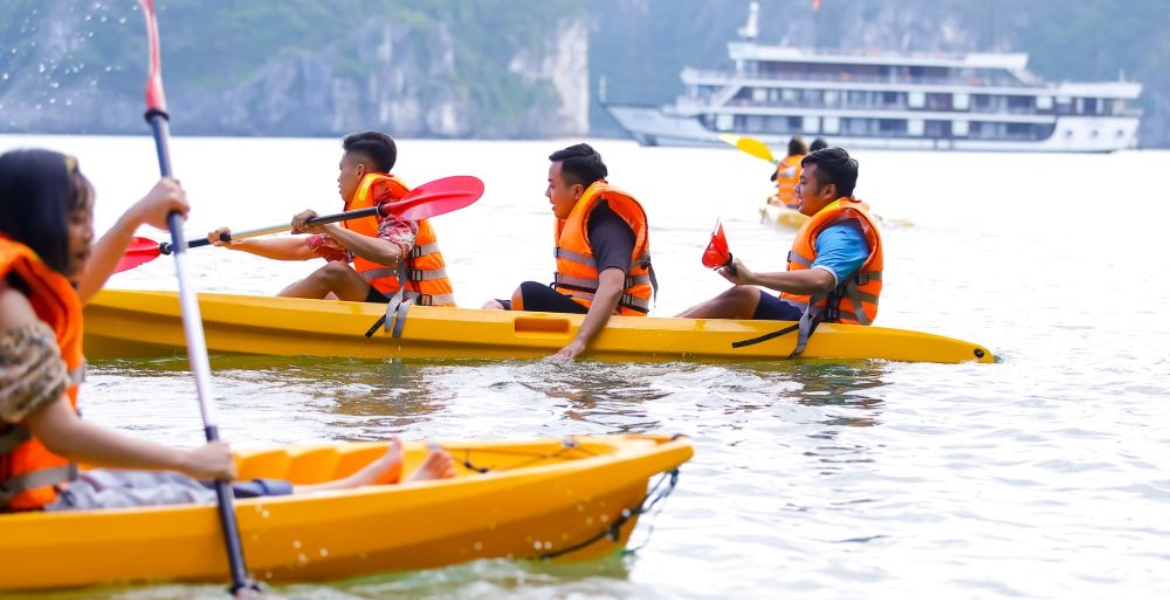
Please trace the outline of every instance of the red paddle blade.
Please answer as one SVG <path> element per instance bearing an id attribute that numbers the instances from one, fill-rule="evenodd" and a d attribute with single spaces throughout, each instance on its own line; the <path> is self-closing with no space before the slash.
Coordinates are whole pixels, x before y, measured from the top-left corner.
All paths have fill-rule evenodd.
<path id="1" fill-rule="evenodd" d="M 159 243 L 151 239 L 140 237 L 136 237 L 131 242 L 116 267 L 115 272 L 120 272 L 128 270 L 155 259 L 161 254 Z"/>
<path id="2" fill-rule="evenodd" d="M 451 212 L 467 206 L 477 201 L 484 193 L 484 183 L 474 176 L 461 175 L 438 179 L 419 186 L 400 200 L 380 205 L 383 215 L 393 215 L 403 220 L 416 221 Z"/>
<path id="3" fill-rule="evenodd" d="M 731 262 L 731 256 L 721 222 L 717 222 L 715 229 L 712 233 L 710 241 L 702 256 L 702 264 L 709 268 L 716 269 L 725 266 Z"/>

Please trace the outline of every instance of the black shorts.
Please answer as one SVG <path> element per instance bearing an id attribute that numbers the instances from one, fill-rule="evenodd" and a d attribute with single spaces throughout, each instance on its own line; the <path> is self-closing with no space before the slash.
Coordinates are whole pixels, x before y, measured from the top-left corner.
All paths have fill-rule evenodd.
<path id="1" fill-rule="evenodd" d="M 530 281 L 521 284 L 520 289 L 525 311 L 579 314 L 585 314 L 589 311 L 585 306 L 573 301 L 570 297 L 558 292 L 549 285 L 536 282 Z M 507 310 L 512 310 L 512 300 L 496 299 Z"/>
<path id="2" fill-rule="evenodd" d="M 381 293 L 379 290 L 372 286 L 370 286 L 368 295 L 364 302 L 371 303 L 389 304 L 390 298 Z"/>
<path id="3" fill-rule="evenodd" d="M 761 290 L 760 295 L 760 299 L 757 308 L 752 317 L 752 320 L 798 321 L 803 313 L 802 309 L 786 301 Z"/>

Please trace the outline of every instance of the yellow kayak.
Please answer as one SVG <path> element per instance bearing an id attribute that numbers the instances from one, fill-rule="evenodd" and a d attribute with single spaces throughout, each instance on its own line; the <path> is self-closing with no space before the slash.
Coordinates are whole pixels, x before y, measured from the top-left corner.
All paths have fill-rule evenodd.
<path id="1" fill-rule="evenodd" d="M 794 209 L 781 205 L 777 205 L 766 203 L 759 208 L 761 223 L 765 223 L 792 228 L 793 229 L 799 229 L 804 223 L 808 221 L 809 217 Z"/>
<path id="2" fill-rule="evenodd" d="M 365 487 L 354 490 L 239 500 L 236 509 L 245 562 L 258 581 L 285 582 L 342 578 L 390 571 L 432 568 L 484 558 L 553 558 L 566 561 L 597 559 L 624 547 L 640 513 L 673 487 L 678 467 L 693 455 L 691 444 L 686 438 L 627 435 L 503 442 L 442 443 L 458 462 L 459 474 L 453 479 Z M 215 507 L 208 504 L 154 508 L 0 515 L 0 590 L 75 587 L 146 580 L 228 581 L 229 571 Z M 354 443 L 337 446 L 292 447 L 241 454 L 239 460 L 240 478 L 267 477 L 289 479 L 295 484 L 316 483 L 348 475 L 386 451 L 386 443 Z M 406 473 L 422 460 L 427 447 L 407 443 Z M 665 473 L 654 487 L 647 484 L 657 473 Z"/>
<path id="3" fill-rule="evenodd" d="M 585 315 L 431 307 L 409 307 L 399 338 L 379 327 L 371 338 L 364 335 L 386 309 L 380 304 L 219 294 L 199 294 L 207 347 L 212 353 L 366 358 L 454 358 L 531 359 L 549 356 L 572 341 Z M 684 360 L 723 361 L 766 360 L 788 357 L 796 343 L 795 332 L 740 347 L 732 346 L 789 326 L 792 322 L 615 316 L 594 340 L 585 358 L 641 362 Z M 104 290 L 85 309 L 85 350 L 89 358 L 126 358 L 162 357 L 186 354 L 186 346 L 177 292 Z M 971 361 L 995 362 L 991 351 L 977 344 L 930 334 L 888 328 L 822 323 L 810 339 L 802 358 L 865 359 L 952 363 Z"/>

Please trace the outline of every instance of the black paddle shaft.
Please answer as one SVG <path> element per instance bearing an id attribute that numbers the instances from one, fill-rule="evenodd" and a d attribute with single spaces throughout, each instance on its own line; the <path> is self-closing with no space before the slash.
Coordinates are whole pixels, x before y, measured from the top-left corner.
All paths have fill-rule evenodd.
<path id="1" fill-rule="evenodd" d="M 305 222 L 311 225 L 320 225 L 334 223 L 359 218 L 379 215 L 382 210 L 380 205 L 336 214 L 314 217 Z M 234 236 L 230 234 L 221 234 L 219 239 L 224 242 L 229 242 L 235 239 L 244 239 L 293 229 L 290 224 L 238 233 Z M 186 244 L 187 248 L 193 248 L 210 245 L 211 241 L 205 238 L 187 240 Z M 164 255 L 170 255 L 175 249 L 173 242 L 163 242 L 159 244 L 159 252 Z M 160 164 L 163 159 L 160 155 Z"/>

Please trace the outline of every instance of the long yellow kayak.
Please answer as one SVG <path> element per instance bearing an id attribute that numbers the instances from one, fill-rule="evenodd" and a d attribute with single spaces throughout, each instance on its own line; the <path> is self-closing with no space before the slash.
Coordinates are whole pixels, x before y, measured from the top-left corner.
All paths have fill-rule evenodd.
<path id="1" fill-rule="evenodd" d="M 253 577 L 260 581 L 287 582 L 340 578 L 392 571 L 431 568 L 486 558 L 553 558 L 566 561 L 597 559 L 624 547 L 640 513 L 673 487 L 679 466 L 694 454 L 686 438 L 626 435 L 504 442 L 443 443 L 459 465 L 454 479 L 366 487 L 345 491 L 238 500 L 236 510 L 245 560 Z M 0 590 L 74 587 L 147 580 L 228 581 L 229 569 L 214 505 L 189 505 L 171 507 L 0 515 Z M 350 474 L 386 451 L 386 443 L 355 443 L 336 446 L 291 447 L 243 454 L 239 457 L 240 478 L 267 477 L 289 479 L 295 484 L 318 483 Z M 405 473 L 422 461 L 426 448 L 421 444 L 406 444 Z"/>
<path id="2" fill-rule="evenodd" d="M 379 326 L 371 338 L 364 335 L 386 309 L 379 304 L 200 293 L 199 298 L 208 350 L 215 353 L 366 358 L 461 358 L 528 359 L 548 356 L 572 341 L 584 315 L 430 307 L 410 307 L 398 338 Z M 585 358 L 619 361 L 658 361 L 687 360 L 724 361 L 767 360 L 787 357 L 795 347 L 796 332 L 740 347 L 732 346 L 789 326 L 792 322 L 614 316 L 594 340 Z M 103 291 L 85 308 L 85 351 L 90 358 L 164 357 L 185 354 L 186 347 L 177 292 Z M 813 333 L 802 358 L 875 359 L 952 363 L 971 361 L 995 362 L 991 351 L 980 345 L 941 336 L 888 328 L 824 323 Z"/>

